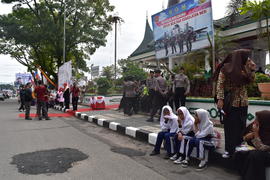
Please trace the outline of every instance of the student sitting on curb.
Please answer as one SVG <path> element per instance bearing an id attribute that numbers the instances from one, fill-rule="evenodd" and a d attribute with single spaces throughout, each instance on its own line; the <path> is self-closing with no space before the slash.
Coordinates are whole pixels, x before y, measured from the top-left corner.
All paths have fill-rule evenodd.
<path id="1" fill-rule="evenodd" d="M 186 158 L 182 163 L 182 167 L 188 167 L 189 163 L 189 159 L 191 155 L 193 148 L 196 147 L 197 151 L 197 155 L 196 153 L 197 158 L 201 160 L 199 165 L 196 170 L 200 171 L 201 170 L 205 169 L 207 166 L 207 160 L 204 155 L 205 155 L 205 149 L 204 145 L 210 142 L 211 139 L 214 135 L 213 123 L 209 120 L 209 112 L 203 109 L 197 109 L 195 112 L 194 132 L 196 132 L 194 137 L 188 140 L 186 152 L 187 152 L 186 157 Z"/>
<path id="2" fill-rule="evenodd" d="M 162 111 L 160 119 L 161 132 L 158 133 L 157 139 L 154 150 L 152 152 L 150 155 L 151 156 L 155 155 L 160 154 L 160 151 L 161 145 L 164 139 L 165 139 L 165 148 L 167 151 L 167 156 L 164 158 L 168 158 L 172 156 L 173 144 L 172 140 L 171 142 L 171 137 L 174 137 L 178 129 L 178 123 L 177 121 L 178 117 L 172 112 L 172 108 L 169 106 L 167 105 L 162 108 Z"/>
<path id="3" fill-rule="evenodd" d="M 194 121 L 195 121 L 193 116 L 190 113 L 187 108 L 182 106 L 177 110 L 178 116 L 178 122 L 180 127 L 177 134 L 176 135 L 174 140 L 175 144 L 175 150 L 176 154 L 170 158 L 170 159 L 174 161 L 175 164 L 181 164 L 185 157 L 186 152 L 185 151 L 188 139 L 184 139 L 184 135 L 185 136 L 193 137 L 194 135 L 193 129 Z"/>

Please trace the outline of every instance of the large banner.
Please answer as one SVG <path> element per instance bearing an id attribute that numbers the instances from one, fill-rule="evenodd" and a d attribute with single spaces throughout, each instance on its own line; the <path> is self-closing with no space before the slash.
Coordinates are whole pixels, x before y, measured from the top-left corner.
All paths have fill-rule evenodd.
<path id="1" fill-rule="evenodd" d="M 63 87 L 63 84 L 66 83 L 67 83 L 68 87 L 71 83 L 72 73 L 72 68 L 71 61 L 65 63 L 59 68 L 58 75 L 58 88 Z"/>
<path id="2" fill-rule="evenodd" d="M 167 57 L 186 53 L 195 50 L 211 46 L 210 45 L 207 35 L 208 33 L 212 40 L 213 34 L 213 28 L 212 11 L 211 0 L 187 0 L 183 2 L 175 5 L 163 11 L 152 16 L 153 31 L 154 35 L 155 44 L 156 58 L 159 59 Z"/>
<path id="3" fill-rule="evenodd" d="M 21 85 L 24 85 L 29 82 L 32 82 L 32 75 L 29 73 L 16 73 L 15 75 L 16 79 L 14 83 L 17 88 Z"/>

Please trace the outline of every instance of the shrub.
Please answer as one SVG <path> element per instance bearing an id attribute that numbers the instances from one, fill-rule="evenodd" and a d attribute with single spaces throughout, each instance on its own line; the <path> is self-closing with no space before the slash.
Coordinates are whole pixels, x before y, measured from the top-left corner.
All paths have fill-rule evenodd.
<path id="1" fill-rule="evenodd" d="M 256 83 L 261 83 L 270 82 L 270 77 L 267 75 L 260 73 L 256 73 L 255 80 Z"/>
<path id="2" fill-rule="evenodd" d="M 98 88 L 96 89 L 98 89 L 98 93 L 102 95 L 107 95 L 109 89 L 111 88 L 112 84 L 108 79 L 104 77 L 101 77 L 96 80 Z"/>

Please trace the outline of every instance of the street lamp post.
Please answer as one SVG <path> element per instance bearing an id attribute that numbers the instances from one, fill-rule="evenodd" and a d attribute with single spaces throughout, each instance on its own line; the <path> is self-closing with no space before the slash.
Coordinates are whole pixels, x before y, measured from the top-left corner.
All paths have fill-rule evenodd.
<path id="1" fill-rule="evenodd" d="M 122 21 L 122 20 L 119 16 L 115 15 L 114 17 L 113 15 L 113 21 L 115 24 L 115 51 L 114 58 L 115 72 L 114 71 L 115 75 L 115 81 L 117 76 L 116 73 L 116 69 L 117 65 L 116 67 L 117 55 L 117 23 Z"/>
<path id="2" fill-rule="evenodd" d="M 64 25 L 63 29 L 64 27 L 63 32 L 63 60 L 65 64 L 66 58 L 66 1 L 64 0 Z"/>

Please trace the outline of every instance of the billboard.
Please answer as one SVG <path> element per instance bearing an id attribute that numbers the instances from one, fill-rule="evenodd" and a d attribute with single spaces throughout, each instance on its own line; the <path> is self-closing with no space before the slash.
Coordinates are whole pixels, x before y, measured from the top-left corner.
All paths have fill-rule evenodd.
<path id="1" fill-rule="evenodd" d="M 72 73 L 72 68 L 71 61 L 65 63 L 59 68 L 58 75 L 58 88 L 61 87 L 63 87 L 63 84 L 66 83 L 68 84 L 68 87 L 71 83 Z"/>
<path id="2" fill-rule="evenodd" d="M 99 76 L 99 66 L 92 66 L 91 69 L 91 76 L 95 77 Z"/>
<path id="3" fill-rule="evenodd" d="M 152 16 L 152 21 L 154 37 L 155 44 L 156 58 L 159 59 L 163 58 L 177 55 L 187 53 L 191 51 L 207 47 L 209 47 L 210 43 L 208 39 L 207 34 L 212 38 L 214 33 L 213 34 L 213 30 L 212 9 L 211 0 L 186 0 Z"/>
<path id="4" fill-rule="evenodd" d="M 32 77 L 31 73 L 16 73 L 15 76 L 16 79 L 14 83 L 15 86 L 18 87 L 21 85 L 24 85 L 29 82 L 32 82 Z"/>

